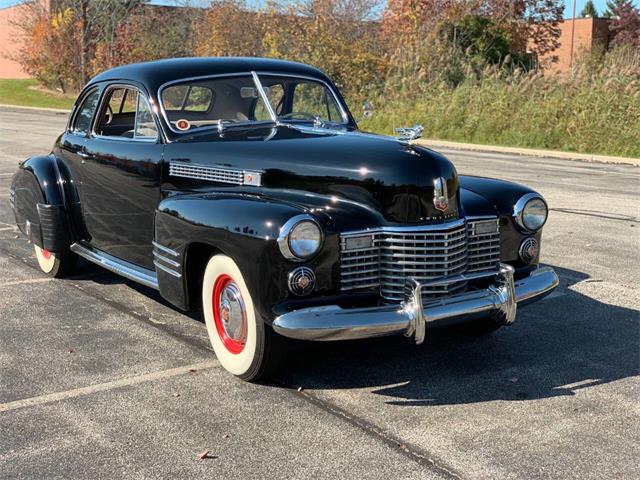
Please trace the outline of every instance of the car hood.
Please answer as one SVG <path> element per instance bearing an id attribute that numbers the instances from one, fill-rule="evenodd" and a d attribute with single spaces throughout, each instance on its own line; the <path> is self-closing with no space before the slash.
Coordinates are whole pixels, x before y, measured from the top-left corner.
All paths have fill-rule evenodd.
<path id="1" fill-rule="evenodd" d="M 449 160 L 437 152 L 388 137 L 356 131 L 338 131 L 321 128 L 278 127 L 274 128 L 230 129 L 222 135 L 215 133 L 192 135 L 166 146 L 165 159 L 187 161 L 199 164 L 223 165 L 233 168 L 262 170 L 262 185 L 271 196 L 279 190 L 306 192 L 359 204 L 366 209 L 378 212 L 387 223 L 405 223 L 436 222 L 459 217 L 459 188 L 457 171 Z M 443 212 L 434 208 L 434 182 L 435 178 L 443 178 L 446 184 L 449 207 Z M 310 201 L 310 205 L 318 202 Z"/>

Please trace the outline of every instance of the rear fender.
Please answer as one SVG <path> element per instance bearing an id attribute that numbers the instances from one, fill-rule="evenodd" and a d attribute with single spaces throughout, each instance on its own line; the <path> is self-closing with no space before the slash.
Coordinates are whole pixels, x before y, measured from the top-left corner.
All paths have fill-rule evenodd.
<path id="1" fill-rule="evenodd" d="M 10 202 L 14 212 L 17 226 L 29 241 L 40 247 L 53 252 L 65 251 L 75 239 L 78 230 L 72 227 L 74 218 L 79 218 L 79 204 L 77 195 L 70 179 L 70 175 L 65 165 L 52 155 L 31 157 L 22 163 L 13 178 L 10 193 Z"/>

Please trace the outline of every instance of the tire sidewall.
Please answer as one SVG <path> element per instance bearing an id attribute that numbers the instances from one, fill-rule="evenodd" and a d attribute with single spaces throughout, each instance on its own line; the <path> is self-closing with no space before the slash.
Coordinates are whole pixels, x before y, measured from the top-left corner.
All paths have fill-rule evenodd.
<path id="1" fill-rule="evenodd" d="M 34 246 L 36 257 L 39 267 L 43 272 L 47 274 L 54 275 L 57 271 L 59 263 L 59 260 L 56 254 L 49 252 L 49 258 L 45 258 L 45 254 L 44 254 L 42 249 L 36 245 Z"/>
<path id="2" fill-rule="evenodd" d="M 225 255 L 220 254 L 212 256 L 206 267 L 203 279 L 202 290 L 202 303 L 206 326 L 210 341 L 217 358 L 225 369 L 234 375 L 242 378 L 251 376 L 261 362 L 264 351 L 264 326 L 256 315 L 253 300 L 239 268 L 231 258 Z M 213 294 L 215 282 L 222 275 L 229 275 L 239 287 L 246 310 L 247 326 L 247 338 L 243 350 L 239 353 L 231 353 L 225 346 L 217 331 L 213 311 Z"/>

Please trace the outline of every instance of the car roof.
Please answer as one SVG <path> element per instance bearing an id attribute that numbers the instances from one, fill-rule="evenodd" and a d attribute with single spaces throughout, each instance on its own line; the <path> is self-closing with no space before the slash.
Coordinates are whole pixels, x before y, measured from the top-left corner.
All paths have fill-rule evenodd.
<path id="1" fill-rule="evenodd" d="M 97 75 L 90 80 L 89 84 L 105 81 L 128 80 L 138 82 L 147 87 L 150 94 L 155 94 L 160 86 L 166 83 L 182 79 L 223 74 L 244 73 L 252 71 L 292 74 L 310 76 L 327 81 L 331 80 L 320 70 L 302 63 L 274 59 L 251 57 L 192 57 L 190 58 L 176 58 L 124 65 L 107 70 Z"/>

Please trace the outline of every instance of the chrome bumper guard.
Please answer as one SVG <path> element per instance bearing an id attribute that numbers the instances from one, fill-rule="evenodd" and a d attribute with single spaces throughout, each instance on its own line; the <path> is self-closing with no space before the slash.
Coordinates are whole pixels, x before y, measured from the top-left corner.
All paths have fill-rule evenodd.
<path id="1" fill-rule="evenodd" d="M 498 271 L 470 273 L 421 282 L 413 280 L 408 284 L 410 293 L 401 305 L 389 305 L 374 307 L 345 309 L 335 305 L 305 308 L 281 315 L 274 320 L 273 327 L 276 332 L 286 337 L 303 340 L 325 341 L 359 339 L 398 334 L 403 334 L 419 344 L 424 341 L 427 325 L 458 323 L 489 315 L 506 325 L 514 322 L 518 304 L 528 303 L 541 298 L 557 287 L 560 279 L 551 267 L 536 268 L 528 277 L 514 281 L 514 268 L 502 263 Z M 422 300 L 422 288 L 437 285 L 443 285 L 464 281 L 471 281 L 495 276 L 495 283 L 484 290 L 474 290 L 453 296 Z"/>

